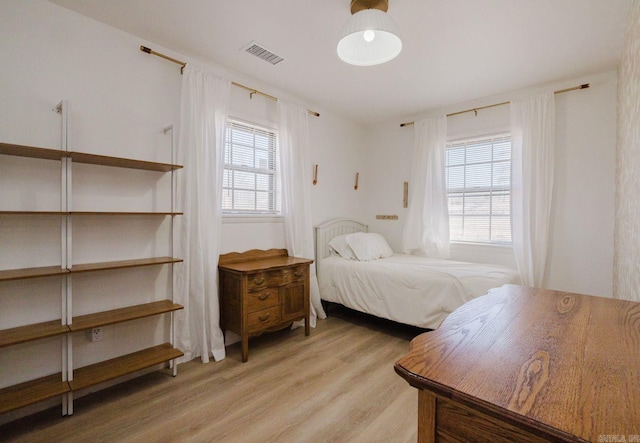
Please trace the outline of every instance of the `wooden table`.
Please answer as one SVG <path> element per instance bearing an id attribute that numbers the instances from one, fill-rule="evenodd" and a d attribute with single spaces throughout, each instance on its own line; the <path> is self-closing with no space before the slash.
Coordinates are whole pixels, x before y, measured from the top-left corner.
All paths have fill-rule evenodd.
<path id="1" fill-rule="evenodd" d="M 640 303 L 554 291 L 506 285 L 467 303 L 452 313 L 438 329 L 418 336 L 411 343 L 410 352 L 395 363 L 395 371 L 418 390 L 418 442 L 449 441 L 533 442 L 544 441 L 640 441 Z"/>

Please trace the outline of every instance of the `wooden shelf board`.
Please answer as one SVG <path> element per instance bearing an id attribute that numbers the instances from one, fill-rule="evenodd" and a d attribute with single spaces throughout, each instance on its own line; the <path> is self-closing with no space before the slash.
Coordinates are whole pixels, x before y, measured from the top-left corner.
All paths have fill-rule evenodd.
<path id="1" fill-rule="evenodd" d="M 69 382 L 72 390 L 75 391 L 89 387 L 152 366 L 180 357 L 184 355 L 180 350 L 173 348 L 168 342 L 160 345 L 130 354 L 74 370 L 74 379 Z"/>
<path id="2" fill-rule="evenodd" d="M 146 212 L 135 211 L 137 212 L 117 211 L 72 211 L 66 214 L 73 215 L 77 215 L 81 216 L 90 215 L 117 215 L 148 216 L 166 216 L 183 215 L 183 212 L 154 212 L 150 211 Z"/>
<path id="3" fill-rule="evenodd" d="M 67 382 L 63 382 L 61 373 L 57 373 L 52 375 L 16 385 L 5 388 L 0 390 L 0 414 L 51 398 L 69 392 L 70 388 Z"/>
<path id="4" fill-rule="evenodd" d="M 55 266 L 48 266 L 44 267 L 28 268 L 4 270 L 0 270 L 0 282 L 7 281 L 42 277 L 57 276 L 67 274 L 69 271 L 60 267 L 59 264 Z"/>
<path id="5" fill-rule="evenodd" d="M 61 211 L 14 211 L 0 210 L 0 215 L 52 215 L 56 216 L 61 215 L 76 215 L 80 216 L 91 215 L 112 215 L 153 216 L 174 216 L 183 215 L 183 212 L 153 211 L 74 211 L 67 212 Z"/>
<path id="6" fill-rule="evenodd" d="M 36 147 L 6 143 L 0 143 L 0 155 L 7 155 L 34 158 L 53 160 L 60 160 L 67 157 L 78 163 L 118 167 L 146 170 L 162 172 L 167 172 L 183 168 L 183 166 L 179 165 L 147 161 L 108 156 L 86 153 L 61 151 L 63 150 Z"/>
<path id="7" fill-rule="evenodd" d="M 8 211 L 2 210 L 4 211 L 0 211 L 0 215 L 64 215 L 68 214 L 66 212 L 58 211 Z"/>
<path id="8" fill-rule="evenodd" d="M 75 317 L 74 316 L 72 323 L 68 328 L 73 332 L 75 332 L 127 321 L 161 314 L 183 309 L 183 306 L 174 303 L 170 300 L 159 301 L 123 308 Z"/>
<path id="9" fill-rule="evenodd" d="M 96 271 L 129 268 L 173 263 L 181 262 L 184 260 L 170 257 L 158 257 L 156 258 L 137 259 L 131 260 L 126 260 L 106 262 L 79 264 L 74 264 L 69 270 L 72 274 L 76 273 Z"/>
<path id="10" fill-rule="evenodd" d="M 67 156 L 66 152 L 61 150 L 35 147 L 4 143 L 0 143 L 0 154 L 6 155 L 53 160 L 59 160 Z"/>
<path id="11" fill-rule="evenodd" d="M 0 330 L 0 348 L 12 345 L 54 336 L 66 333 L 70 330 L 67 325 L 63 325 L 60 319 L 40 323 L 2 330 Z"/>
<path id="12" fill-rule="evenodd" d="M 68 269 L 64 269 L 59 266 L 53 266 L 30 268 L 4 270 L 0 270 L 0 282 L 24 279 L 64 275 L 68 273 L 76 273 L 105 270 L 129 268 L 182 262 L 183 259 L 168 257 L 157 257 L 153 258 L 127 260 L 95 263 L 77 264 Z"/>
<path id="13" fill-rule="evenodd" d="M 139 160 L 107 156 L 86 153 L 70 152 L 69 155 L 74 162 L 87 164 L 127 168 L 163 172 L 167 172 L 182 168 L 182 165 L 177 165 L 162 163 Z"/>

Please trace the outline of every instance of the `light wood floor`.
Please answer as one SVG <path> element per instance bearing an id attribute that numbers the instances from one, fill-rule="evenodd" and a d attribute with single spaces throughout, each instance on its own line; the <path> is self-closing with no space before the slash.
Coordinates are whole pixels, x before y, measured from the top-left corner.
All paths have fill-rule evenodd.
<path id="1" fill-rule="evenodd" d="M 417 427 L 417 391 L 394 373 L 394 361 L 407 352 L 410 339 L 421 331 L 380 321 L 339 309 L 326 320 L 319 320 L 310 337 L 305 337 L 303 329 L 281 331 L 250 340 L 249 361 L 241 364 L 239 345 L 228 346 L 226 359 L 217 363 L 201 364 L 198 359 L 178 366 L 178 377 L 172 378 L 167 371 L 158 371 L 74 401 L 74 415 L 62 418 L 58 407 L 0 427 L 0 441 L 165 442 L 175 441 L 226 442 L 415 442 Z"/>

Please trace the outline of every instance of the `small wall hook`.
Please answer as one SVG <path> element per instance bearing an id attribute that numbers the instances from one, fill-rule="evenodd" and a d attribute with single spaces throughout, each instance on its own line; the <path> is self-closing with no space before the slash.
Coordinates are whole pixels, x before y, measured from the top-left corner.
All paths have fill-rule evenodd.
<path id="1" fill-rule="evenodd" d="M 314 167 L 314 174 L 313 181 L 313 185 L 317 185 L 318 179 L 317 181 L 318 173 L 318 167 L 317 163 Z"/>
<path id="2" fill-rule="evenodd" d="M 404 182 L 403 197 L 403 208 L 407 208 L 408 206 L 408 182 Z"/>
<path id="3" fill-rule="evenodd" d="M 356 174 L 354 190 L 357 190 L 358 189 L 359 173 L 358 171 Z"/>

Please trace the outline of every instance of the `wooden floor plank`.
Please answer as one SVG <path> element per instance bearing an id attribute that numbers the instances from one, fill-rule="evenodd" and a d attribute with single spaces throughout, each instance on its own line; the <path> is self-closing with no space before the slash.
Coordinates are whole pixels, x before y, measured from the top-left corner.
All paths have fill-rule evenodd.
<path id="1" fill-rule="evenodd" d="M 303 327 L 293 331 L 286 330 L 251 339 L 252 357 L 247 363 L 241 363 L 240 347 L 236 344 L 227 348 L 227 359 L 216 363 L 202 364 L 197 360 L 179 365 L 177 378 L 170 377 L 170 370 L 152 373 L 76 400 L 73 417 L 62 418 L 58 407 L 0 427 L 3 441 L 103 441 L 107 442 L 172 441 L 259 442 L 408 442 L 416 441 L 417 419 L 416 391 L 394 373 L 393 363 L 408 351 L 409 340 L 421 331 L 371 319 L 345 311 L 337 311 L 326 320 L 319 320 L 310 337 L 305 337 Z"/>

